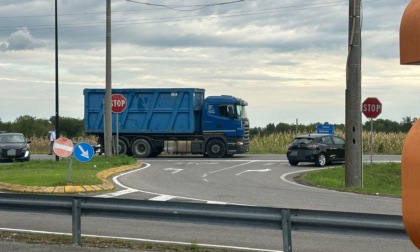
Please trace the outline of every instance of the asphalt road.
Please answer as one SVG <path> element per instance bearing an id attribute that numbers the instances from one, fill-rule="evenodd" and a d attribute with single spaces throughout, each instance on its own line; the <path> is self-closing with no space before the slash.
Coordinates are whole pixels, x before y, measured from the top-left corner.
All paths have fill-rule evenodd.
<path id="1" fill-rule="evenodd" d="M 170 156 L 141 160 L 150 165 L 146 168 L 120 176 L 115 180 L 121 186 L 118 194 L 95 195 L 106 197 L 118 197 L 147 200 L 192 201 L 223 204 L 239 204 L 325 210 L 401 214 L 401 199 L 376 196 L 366 196 L 348 193 L 342 193 L 298 185 L 292 181 L 297 172 L 316 169 L 313 165 L 289 166 L 283 155 L 239 155 L 231 159 L 216 160 L 186 156 Z M 119 219 L 91 218 L 82 218 L 82 233 L 92 235 L 157 240 L 161 242 L 176 242 L 206 244 L 221 246 L 233 246 L 243 251 L 250 248 L 262 251 L 280 251 L 282 247 L 281 231 L 219 226 L 198 225 L 178 223 L 138 221 Z M 408 239 L 373 238 L 355 234 L 339 234 L 292 232 L 293 251 L 417 251 Z M 71 233 L 71 218 L 62 218 L 62 216 L 34 214 L 1 212 L 0 223 L 1 228 L 33 230 L 40 230 L 61 233 Z M 375 156 L 373 160 L 385 162 L 399 160 L 400 156 Z M 365 161 L 370 161 L 370 156 L 364 156 Z"/>

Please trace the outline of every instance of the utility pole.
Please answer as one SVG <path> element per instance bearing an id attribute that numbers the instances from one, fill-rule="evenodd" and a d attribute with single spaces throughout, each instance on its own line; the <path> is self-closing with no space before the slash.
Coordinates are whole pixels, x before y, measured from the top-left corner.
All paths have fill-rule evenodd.
<path id="1" fill-rule="evenodd" d="M 59 121 L 59 78 L 58 57 L 58 21 L 57 0 L 55 0 L 55 133 L 57 138 L 61 137 L 60 136 Z M 57 162 L 61 159 L 56 154 L 55 159 Z"/>
<path id="2" fill-rule="evenodd" d="M 345 105 L 345 124 L 346 122 L 345 139 L 346 143 L 345 152 L 346 159 L 345 164 L 345 186 L 350 187 L 358 187 L 363 186 L 362 146 L 361 97 L 361 36 L 360 13 L 360 6 L 361 0 L 349 0 L 349 35 L 348 56 L 346 70 L 346 82 Z"/>
<path id="3" fill-rule="evenodd" d="M 105 150 L 105 157 L 112 157 L 112 122 L 111 99 L 112 91 L 111 58 L 111 0 L 106 0 L 106 80 L 105 105 L 105 118 L 104 122 L 105 128 L 104 144 Z"/>

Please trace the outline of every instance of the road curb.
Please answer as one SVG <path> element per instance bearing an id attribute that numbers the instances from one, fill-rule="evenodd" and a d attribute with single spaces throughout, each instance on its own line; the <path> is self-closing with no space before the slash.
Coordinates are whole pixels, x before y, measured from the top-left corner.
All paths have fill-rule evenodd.
<path id="1" fill-rule="evenodd" d="M 131 165 L 127 165 L 109 169 L 97 173 L 96 175 L 102 182 L 102 184 L 93 185 L 65 186 L 48 187 L 42 186 L 27 186 L 23 185 L 0 182 L 0 190 L 17 192 L 32 193 L 58 194 L 64 194 L 85 193 L 105 191 L 109 191 L 114 189 L 115 187 L 113 183 L 108 179 L 120 173 L 132 170 L 141 168 L 143 165 L 142 161 L 135 164 Z"/>

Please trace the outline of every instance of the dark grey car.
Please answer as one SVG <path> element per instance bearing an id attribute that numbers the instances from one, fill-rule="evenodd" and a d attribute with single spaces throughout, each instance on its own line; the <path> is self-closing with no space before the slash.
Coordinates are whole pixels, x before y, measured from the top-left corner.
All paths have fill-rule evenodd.
<path id="1" fill-rule="evenodd" d="M 15 160 L 30 161 L 30 152 L 29 145 L 30 141 L 27 141 L 22 133 L 0 133 L 0 161 L 7 160 Z"/>
<path id="2" fill-rule="evenodd" d="M 293 142 L 289 146 L 287 153 L 287 157 L 290 165 L 295 166 L 299 164 L 299 162 L 312 162 L 321 167 L 325 166 L 327 164 L 340 161 L 340 162 L 345 161 L 345 140 L 342 138 L 337 136 L 326 134 L 309 134 L 296 137 Z"/>

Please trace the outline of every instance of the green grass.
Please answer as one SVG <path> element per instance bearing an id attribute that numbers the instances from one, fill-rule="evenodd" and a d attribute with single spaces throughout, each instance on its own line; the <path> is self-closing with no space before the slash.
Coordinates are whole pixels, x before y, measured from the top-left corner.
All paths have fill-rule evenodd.
<path id="1" fill-rule="evenodd" d="M 133 164 L 137 161 L 130 157 L 124 156 L 110 157 L 98 156 L 94 156 L 92 160 L 88 162 L 80 162 L 75 159 L 73 159 L 69 181 L 67 181 L 67 177 L 70 165 L 70 158 L 61 159 L 59 162 L 51 160 L 32 160 L 28 162 L 16 162 L 8 164 L 4 163 L 0 165 L 0 182 L 32 186 L 50 186 L 79 185 L 87 185 L 102 184 L 101 180 L 95 175 L 99 172 L 108 169 L 125 165 Z"/>
<path id="2" fill-rule="evenodd" d="M 74 245 L 69 245 L 73 241 L 71 236 L 47 234 L 38 234 L 14 232 L 0 231 L 0 240 L 4 240 L 12 242 L 24 242 L 30 244 L 66 245 L 73 246 L 74 251 L 84 250 L 83 247 L 92 248 L 102 248 L 106 251 L 115 251 L 115 249 L 127 250 L 146 251 L 155 252 L 159 251 L 172 252 L 183 252 L 187 251 L 196 252 L 238 252 L 239 250 L 235 249 L 215 248 L 200 246 L 195 242 L 193 242 L 189 245 L 167 244 L 137 241 L 121 240 L 117 239 L 89 237 L 82 237 L 82 247 Z"/>
<path id="3" fill-rule="evenodd" d="M 363 173 L 363 187 L 345 187 L 345 171 L 344 166 L 336 168 L 330 168 L 306 173 L 299 177 L 298 181 L 302 183 L 333 190 L 346 191 L 368 194 L 394 196 L 401 197 L 401 165 L 398 163 L 391 163 L 379 164 L 364 164 Z"/>

